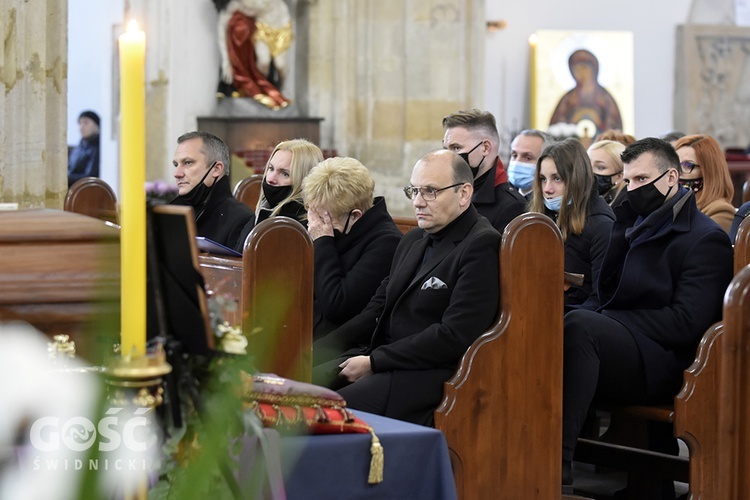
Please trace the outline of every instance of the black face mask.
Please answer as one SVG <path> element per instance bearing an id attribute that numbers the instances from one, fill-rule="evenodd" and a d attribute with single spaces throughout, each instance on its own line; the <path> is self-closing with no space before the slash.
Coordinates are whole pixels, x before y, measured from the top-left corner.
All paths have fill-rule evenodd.
<path id="1" fill-rule="evenodd" d="M 670 187 L 666 194 L 662 194 L 654 184 L 667 174 L 669 170 L 667 170 L 651 182 L 639 188 L 627 192 L 627 196 L 628 202 L 635 212 L 644 217 L 648 216 L 662 205 L 671 191 L 672 187 Z"/>
<path id="2" fill-rule="evenodd" d="M 476 167 L 471 167 L 469 160 L 469 155 L 480 146 L 484 142 L 482 141 L 469 151 L 464 153 L 459 153 L 459 155 L 465 160 L 469 167 L 472 173 L 472 177 L 475 178 L 478 172 L 480 167 L 482 164 L 485 157 L 483 156 L 479 163 Z"/>
<path id="3" fill-rule="evenodd" d="M 604 195 L 614 187 L 612 180 L 612 175 L 608 176 L 603 175 L 595 174 L 597 185 L 597 190 L 600 195 Z"/>
<path id="4" fill-rule="evenodd" d="M 696 193 L 700 192 L 703 188 L 703 178 L 695 178 L 697 179 L 684 180 L 680 180 L 680 185 L 695 192 Z"/>
<path id="5" fill-rule="evenodd" d="M 203 183 L 213 168 L 216 164 L 215 161 L 208 169 L 206 173 L 196 186 L 184 195 L 179 195 L 170 203 L 174 204 L 187 205 L 194 207 L 198 207 L 206 202 L 211 192 L 211 190 L 216 181 L 211 186 L 207 186 Z M 199 216 L 197 214 L 196 220 Z"/>
<path id="6" fill-rule="evenodd" d="M 292 190 L 292 185 L 284 186 L 273 186 L 267 183 L 264 177 L 262 184 L 263 193 L 270 206 L 274 208 L 291 194 Z"/>
<path id="7" fill-rule="evenodd" d="M 335 240 L 338 241 L 348 235 L 347 231 L 350 220 L 351 215 L 353 211 L 354 210 L 351 210 L 348 215 L 344 226 L 343 231 L 336 229 L 333 230 Z"/>

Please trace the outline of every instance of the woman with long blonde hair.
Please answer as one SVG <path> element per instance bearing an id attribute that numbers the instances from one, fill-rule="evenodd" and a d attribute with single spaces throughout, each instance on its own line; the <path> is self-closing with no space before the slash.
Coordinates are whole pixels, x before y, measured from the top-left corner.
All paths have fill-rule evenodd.
<path id="1" fill-rule="evenodd" d="M 620 142 L 608 140 L 604 140 L 593 143 L 588 149 L 587 153 L 590 159 L 597 187 L 598 192 L 610 206 L 614 206 L 619 205 L 626 196 L 627 191 L 623 179 L 623 164 L 620 157 L 626 146 Z"/>

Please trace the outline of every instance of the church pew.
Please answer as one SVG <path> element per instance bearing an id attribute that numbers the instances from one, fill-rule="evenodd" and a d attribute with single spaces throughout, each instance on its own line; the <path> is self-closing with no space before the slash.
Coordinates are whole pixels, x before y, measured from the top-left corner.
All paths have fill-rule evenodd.
<path id="1" fill-rule="evenodd" d="M 739 402 L 736 398 L 739 388 L 739 377 L 728 377 L 727 372 L 736 361 L 724 352 L 738 348 L 739 342 L 748 342 L 739 338 L 740 334 L 734 333 L 727 340 L 726 327 L 728 311 L 738 312 L 736 306 L 729 311 L 727 302 L 737 286 L 733 283 L 726 291 L 723 320 L 708 329 L 700 342 L 694 363 L 685 371 L 682 389 L 671 406 L 642 406 L 606 407 L 620 427 L 632 427 L 625 435 L 625 441 L 612 443 L 593 439 L 579 439 L 575 460 L 609 466 L 635 473 L 634 488 L 648 488 L 649 478 L 663 477 L 690 483 L 693 498 L 745 498 L 714 494 L 715 490 L 705 496 L 708 486 L 715 487 L 720 476 L 715 473 L 724 466 L 717 457 L 724 456 L 725 443 L 720 438 L 721 432 L 728 429 L 721 415 L 740 404 L 747 406 L 747 399 Z M 675 424 L 675 436 L 685 440 L 690 451 L 689 459 L 646 450 L 645 427 L 648 421 Z M 740 226 L 734 246 L 734 261 L 735 281 L 739 279 L 740 273 L 750 262 L 750 222 L 746 218 Z"/>
<path id="2" fill-rule="evenodd" d="M 675 435 L 685 441 L 690 451 L 690 498 L 721 499 L 750 499 L 750 479 L 747 473 L 750 461 L 750 266 L 746 266 L 737 272 L 725 295 L 722 322 L 709 329 L 702 339 L 694 363 L 686 370 L 683 388 L 675 399 Z M 741 234 L 746 245 L 750 231 L 746 219 L 741 226 L 738 241 Z"/>
<path id="3" fill-rule="evenodd" d="M 392 217 L 394 222 L 400 231 L 404 234 L 408 232 L 412 229 L 418 227 L 417 221 L 415 217 Z"/>
<path id="4" fill-rule="evenodd" d="M 233 196 L 238 200 L 244 203 L 254 211 L 256 210 L 257 204 L 261 193 L 263 176 L 260 174 L 254 174 L 241 180 L 235 185 L 233 192 Z"/>
<path id="5" fill-rule="evenodd" d="M 64 204 L 64 210 L 116 223 L 118 219 L 116 195 L 110 186 L 104 181 L 95 177 L 85 177 L 74 182 L 69 189 Z"/>
<path id="6" fill-rule="evenodd" d="M 540 214 L 526 213 L 513 220 L 504 231 L 500 252 L 500 313 L 494 325 L 476 340 L 464 355 L 454 376 L 445 383 L 443 401 L 435 412 L 435 426 L 446 435 L 459 498 L 532 499 L 560 498 L 561 486 L 562 420 L 562 369 L 563 293 L 549 293 L 563 288 L 563 242 L 559 230 L 550 219 Z"/>
<path id="7" fill-rule="evenodd" d="M 259 371 L 275 373 L 280 376 L 307 382 L 311 381 L 312 369 L 313 242 L 306 229 L 296 221 L 285 217 L 272 217 L 258 224 L 248 236 L 245 242 L 242 258 L 223 257 L 203 254 L 199 257 L 200 266 L 211 294 L 220 293 L 232 295 L 239 301 L 238 315 L 228 319 L 233 324 L 242 324 L 243 331 L 249 340 L 248 352 L 253 354 L 256 367 Z"/>

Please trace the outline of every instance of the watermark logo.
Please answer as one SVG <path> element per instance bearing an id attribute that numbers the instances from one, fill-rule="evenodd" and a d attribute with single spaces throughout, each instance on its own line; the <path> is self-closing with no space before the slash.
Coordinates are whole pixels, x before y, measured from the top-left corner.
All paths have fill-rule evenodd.
<path id="1" fill-rule="evenodd" d="M 85 452 L 96 444 L 99 452 L 110 452 L 115 451 L 123 447 L 131 452 L 145 452 L 154 440 L 154 435 L 151 431 L 151 421 L 146 415 L 151 410 L 147 408 L 136 409 L 133 413 L 127 412 L 121 416 L 123 408 L 110 408 L 96 425 L 89 419 L 85 417 L 73 417 L 63 422 L 57 417 L 43 417 L 36 420 L 32 425 L 30 431 L 30 443 L 35 450 L 42 452 L 58 452 L 64 447 L 73 452 Z"/>

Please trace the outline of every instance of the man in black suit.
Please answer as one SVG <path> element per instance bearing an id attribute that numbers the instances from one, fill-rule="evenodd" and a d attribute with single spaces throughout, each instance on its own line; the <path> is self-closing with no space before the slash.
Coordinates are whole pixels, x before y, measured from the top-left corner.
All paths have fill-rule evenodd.
<path id="1" fill-rule="evenodd" d="M 413 203 L 419 228 L 408 232 L 397 248 L 390 272 L 364 311 L 324 338 L 325 343 L 316 343 L 314 348 L 351 348 L 344 355 L 325 365 L 316 367 L 316 382 L 336 367 L 341 369 L 332 387 L 350 384 L 339 389 L 349 407 L 425 425 L 431 425 L 433 411 L 441 401 L 444 382 L 452 375 L 461 356 L 476 338 L 489 327 L 496 317 L 499 293 L 498 272 L 498 252 L 500 235 L 472 205 L 472 175 L 466 162 L 454 152 L 444 150 L 429 153 L 421 158 L 414 167 L 409 186 L 403 189 Z"/>
<path id="2" fill-rule="evenodd" d="M 501 233 L 512 219 L 526 211 L 527 200 L 508 181 L 508 175 L 498 154 L 499 140 L 495 118 L 492 113 L 475 109 L 469 109 L 456 112 L 443 118 L 443 126 L 445 130 L 442 147 L 460 155 L 469 165 L 472 172 L 474 193 L 472 201 L 478 212 L 489 220 L 492 225 Z"/>
<path id="3" fill-rule="evenodd" d="M 595 292 L 580 308 L 565 315 L 564 324 L 563 433 L 563 489 L 572 484 L 571 462 L 577 439 L 593 399 L 623 404 L 662 404 L 671 402 L 682 385 L 684 371 L 693 361 L 699 341 L 707 328 L 721 317 L 722 297 L 732 277 L 733 254 L 729 237 L 718 225 L 697 208 L 693 192 L 678 185 L 680 161 L 671 144 L 659 139 L 647 138 L 629 145 L 621 154 L 629 197 L 615 208 L 616 217 Z M 664 448 L 662 443 L 651 442 L 652 446 Z M 674 449 L 676 443 L 664 443 Z"/>
<path id="4" fill-rule="evenodd" d="M 237 246 L 243 227 L 255 219 L 255 213 L 243 203 L 235 199 L 232 194 L 229 178 L 230 157 L 228 148 L 224 142 L 213 134 L 201 131 L 185 133 L 177 139 L 178 144 L 173 161 L 175 178 L 177 182 L 179 196 L 173 200 L 172 204 L 193 206 L 198 236 L 202 236 L 230 248 Z"/>

